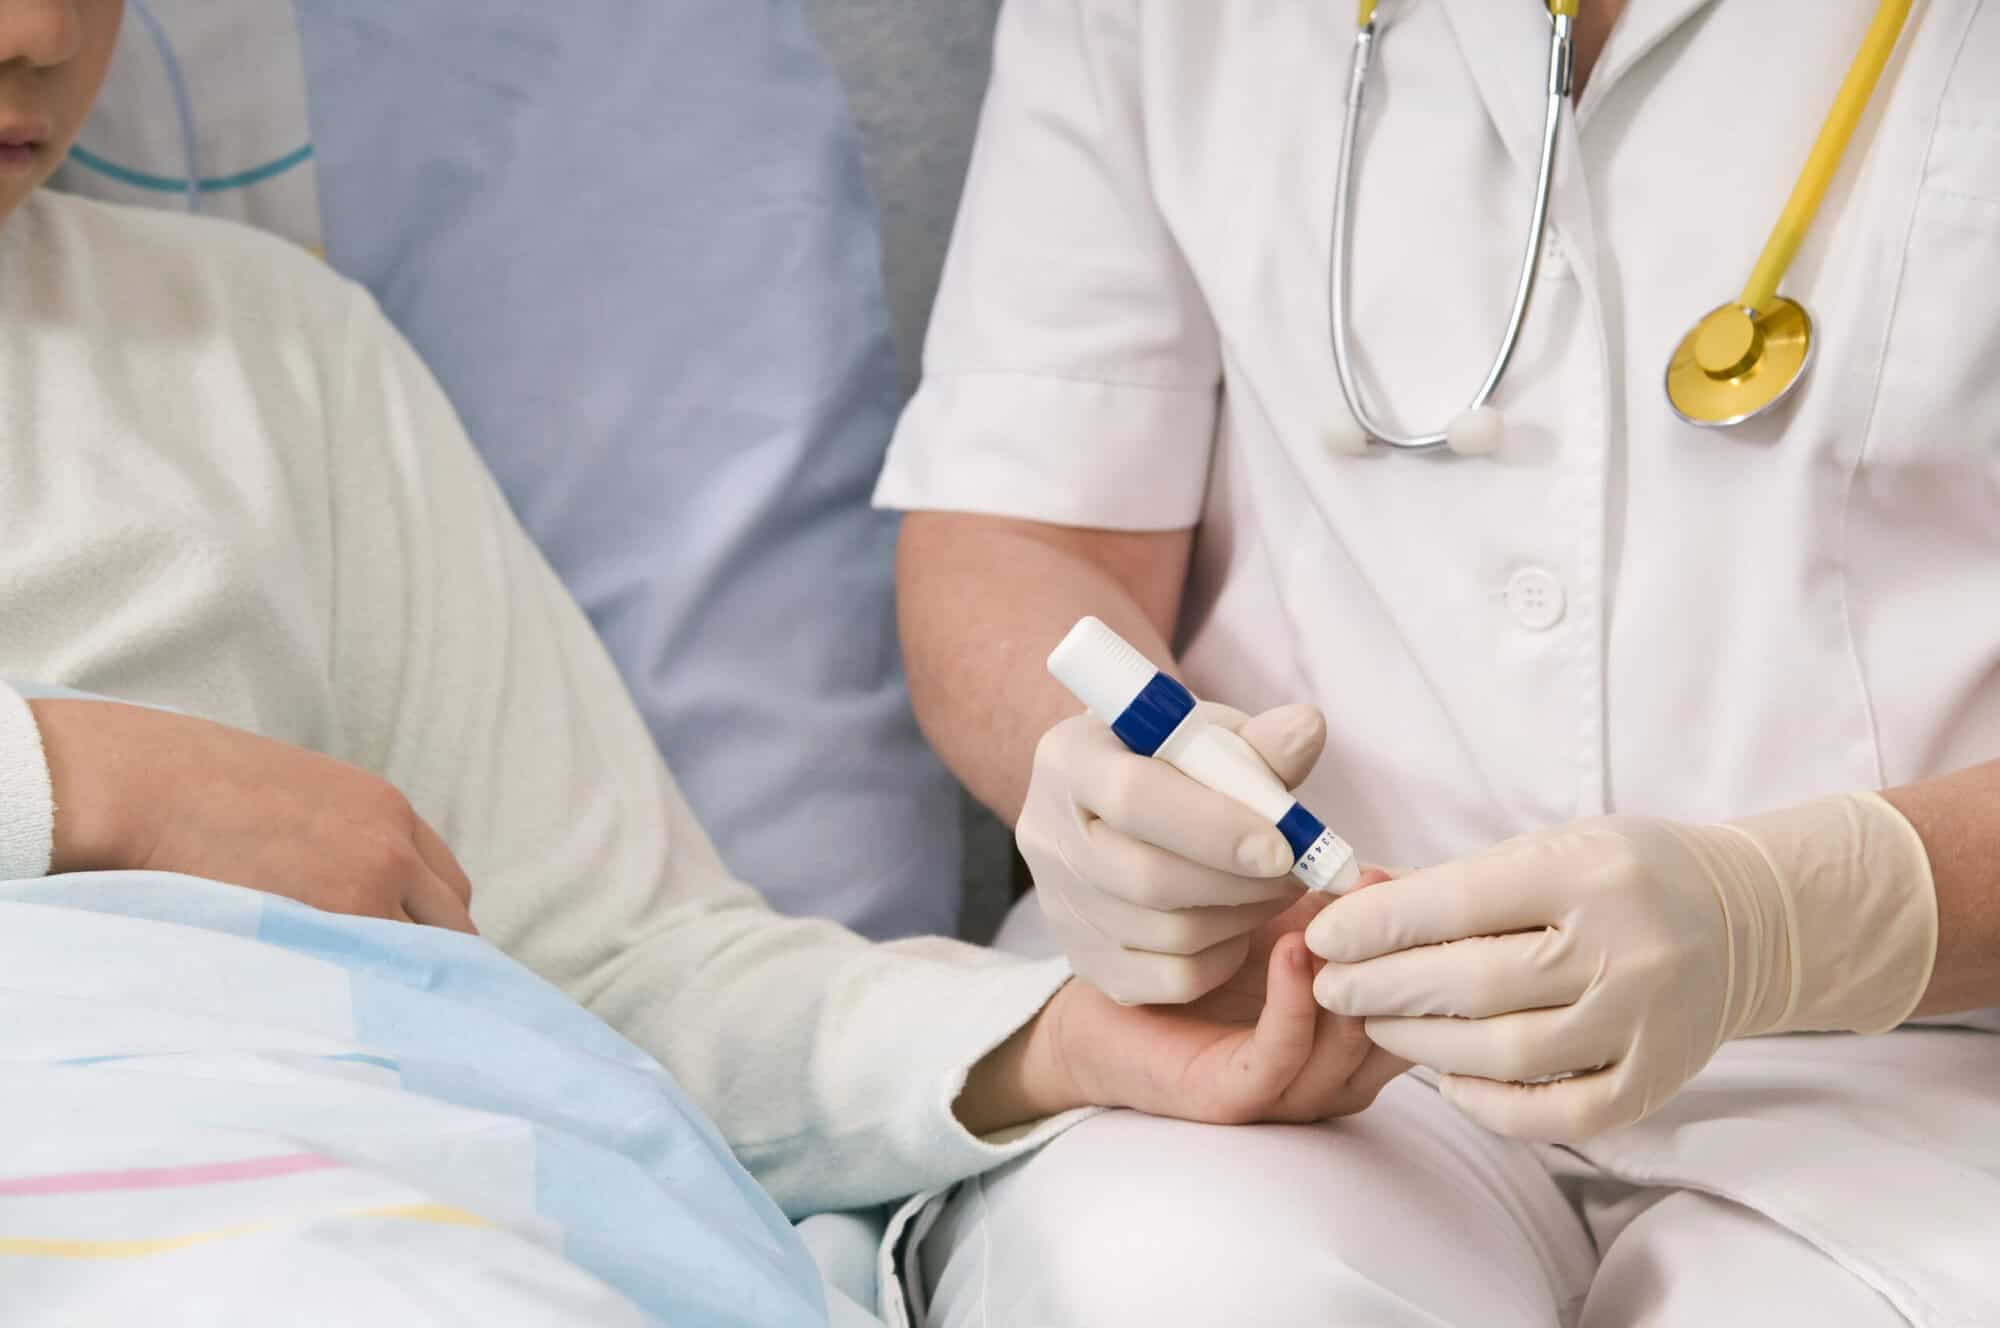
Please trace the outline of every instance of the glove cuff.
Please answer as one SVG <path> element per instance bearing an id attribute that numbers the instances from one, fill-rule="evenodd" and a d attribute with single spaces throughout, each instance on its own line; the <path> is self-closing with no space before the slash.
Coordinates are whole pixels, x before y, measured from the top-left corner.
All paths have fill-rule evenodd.
<path id="1" fill-rule="evenodd" d="M 1886 1032 L 1912 1015 L 1929 985 L 1936 954 L 1938 926 L 1934 882 L 1923 841 L 1903 815 L 1879 795 L 1868 793 L 1831 797 L 1722 826 L 1746 839 L 1770 867 L 1769 886 L 1777 892 L 1767 915 L 1778 921 L 1755 984 L 1729 1036 L 1802 1031 Z"/>

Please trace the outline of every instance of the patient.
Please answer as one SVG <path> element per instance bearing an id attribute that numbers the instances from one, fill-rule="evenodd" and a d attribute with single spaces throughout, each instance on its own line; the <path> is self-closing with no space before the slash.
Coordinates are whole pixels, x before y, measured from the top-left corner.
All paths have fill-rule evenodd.
<path id="1" fill-rule="evenodd" d="M 121 0 L 0 0 L 0 676 L 118 699 L 33 700 L 0 684 L 0 880 L 117 867 L 181 872 L 279 893 L 324 909 L 474 931 L 544 975 L 667 1065 L 790 1214 L 878 1203 L 977 1174 L 1049 1137 L 1069 1109 L 1106 1104 L 1211 1121 L 1310 1120 L 1361 1109 L 1401 1066 L 1313 1002 L 1301 906 L 1262 933 L 1238 983 L 1190 1007 L 1125 1009 L 1068 980 L 1061 965 L 1020 962 L 942 939 L 873 946 L 829 924 L 781 918 L 726 872 L 687 808 L 587 623 L 515 523 L 427 372 L 360 290 L 285 243 L 230 225 L 35 192 L 61 159 L 101 83 L 121 17 Z"/>

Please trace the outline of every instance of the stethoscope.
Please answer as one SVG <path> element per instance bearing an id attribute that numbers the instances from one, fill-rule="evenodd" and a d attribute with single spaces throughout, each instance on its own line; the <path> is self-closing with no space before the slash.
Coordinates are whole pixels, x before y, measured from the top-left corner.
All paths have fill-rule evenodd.
<path id="1" fill-rule="evenodd" d="M 1756 418 L 1782 402 L 1803 378 L 1813 359 L 1814 325 L 1804 306 L 1777 293 L 1784 275 L 1801 244 L 1902 30 L 1913 0 L 1882 0 L 1793 189 L 1740 296 L 1707 313 L 1673 350 L 1664 378 L 1668 403 L 1679 419 L 1704 428 L 1726 428 Z M 1355 150 L 1366 82 L 1377 37 L 1374 0 L 1361 0 L 1339 157 L 1332 230 L 1328 305 L 1331 346 L 1341 393 L 1362 436 L 1340 450 L 1361 451 L 1369 441 L 1409 451 L 1444 447 L 1467 456 L 1493 452 L 1502 440 L 1501 418 L 1489 403 L 1515 351 L 1533 294 L 1543 247 L 1556 146 L 1571 87 L 1572 31 L 1580 0 L 1548 0 L 1550 20 L 1546 110 L 1528 234 L 1506 328 L 1484 379 L 1467 407 L 1443 431 L 1403 435 L 1385 428 L 1369 410 L 1353 365 L 1348 304 Z"/>

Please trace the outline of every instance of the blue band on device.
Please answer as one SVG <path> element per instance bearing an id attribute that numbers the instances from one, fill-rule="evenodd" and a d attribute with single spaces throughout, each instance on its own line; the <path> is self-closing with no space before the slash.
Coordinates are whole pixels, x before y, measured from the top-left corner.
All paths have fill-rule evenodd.
<path id="1" fill-rule="evenodd" d="M 1157 672 L 1111 726 L 1113 733 L 1131 750 L 1140 756 L 1151 757 L 1194 708 L 1196 703 L 1191 693 L 1176 679 L 1164 672 Z"/>
<path id="2" fill-rule="evenodd" d="M 1325 827 L 1315 816 L 1296 801 L 1276 826 L 1291 847 L 1296 861 L 1324 832 Z"/>

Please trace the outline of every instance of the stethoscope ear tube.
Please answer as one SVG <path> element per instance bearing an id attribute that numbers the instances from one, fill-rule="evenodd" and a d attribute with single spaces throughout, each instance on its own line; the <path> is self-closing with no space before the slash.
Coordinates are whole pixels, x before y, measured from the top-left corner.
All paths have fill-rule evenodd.
<path id="1" fill-rule="evenodd" d="M 1402 435 L 1381 424 L 1369 409 L 1354 368 L 1349 304 L 1356 142 L 1376 34 L 1372 15 L 1357 30 L 1338 162 L 1330 245 L 1328 310 L 1329 338 L 1341 392 L 1354 421 L 1368 440 L 1405 450 L 1426 450 L 1450 444 L 1454 430 Z M 1557 141 L 1571 83 L 1572 37 L 1571 5 L 1561 5 L 1552 11 L 1548 71 L 1548 94 L 1536 187 L 1513 303 L 1504 334 L 1483 381 L 1459 420 L 1484 412 L 1516 349 L 1533 293 L 1545 236 Z M 1480 438 L 1497 438 L 1497 432 L 1482 426 Z"/>

